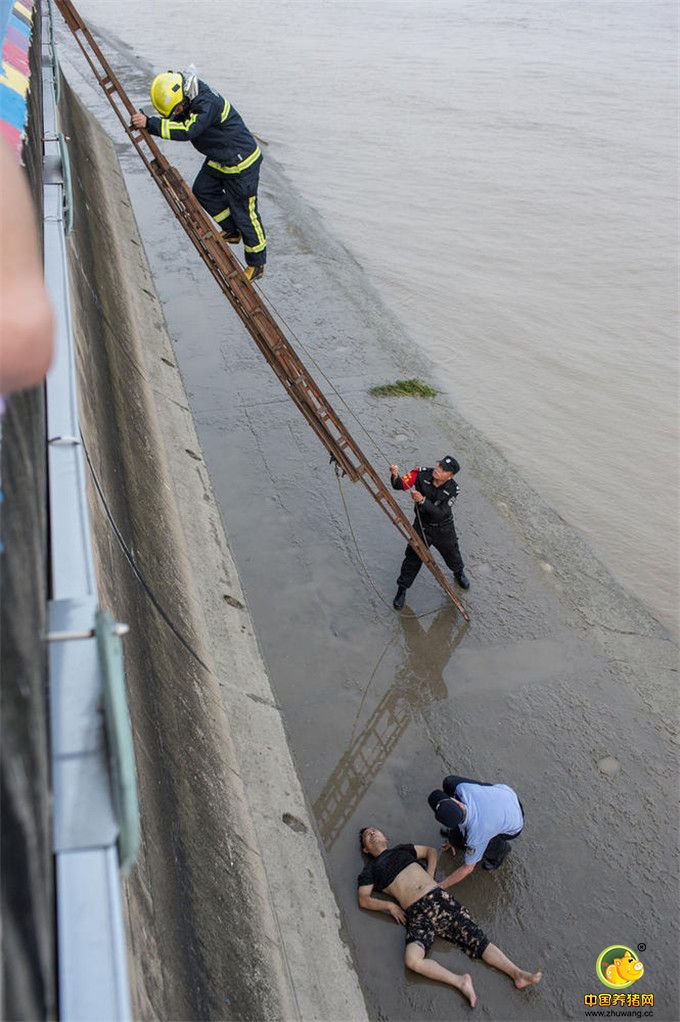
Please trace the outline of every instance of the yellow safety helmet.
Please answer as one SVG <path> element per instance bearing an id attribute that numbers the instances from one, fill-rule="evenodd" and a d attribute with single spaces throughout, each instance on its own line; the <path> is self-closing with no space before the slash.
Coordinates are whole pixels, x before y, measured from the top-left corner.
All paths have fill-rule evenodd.
<path id="1" fill-rule="evenodd" d="M 183 101 L 184 97 L 182 73 L 167 71 L 157 75 L 151 84 L 150 97 L 154 107 L 163 117 L 169 117 L 176 106 Z"/>

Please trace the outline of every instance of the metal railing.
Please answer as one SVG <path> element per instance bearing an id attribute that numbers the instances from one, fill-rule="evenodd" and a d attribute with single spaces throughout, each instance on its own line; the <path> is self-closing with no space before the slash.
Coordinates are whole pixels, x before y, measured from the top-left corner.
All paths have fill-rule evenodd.
<path id="1" fill-rule="evenodd" d="M 55 51 L 51 3 L 44 3 L 41 62 L 43 109 L 44 270 L 55 318 L 55 360 L 46 380 L 51 598 L 49 609 L 49 698 L 53 793 L 59 1016 L 66 1020 L 124 1020 L 132 1019 L 120 873 L 133 863 L 139 846 L 139 823 L 134 755 L 126 700 L 120 627 L 98 605 L 77 400 L 74 340 L 71 322 L 66 239 L 74 224 L 67 142 L 58 127 L 56 103 L 59 74 Z"/>

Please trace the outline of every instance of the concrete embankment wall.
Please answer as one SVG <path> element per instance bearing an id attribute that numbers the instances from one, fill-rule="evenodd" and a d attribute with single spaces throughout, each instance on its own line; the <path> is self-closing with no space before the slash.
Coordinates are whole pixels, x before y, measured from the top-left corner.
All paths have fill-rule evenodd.
<path id="1" fill-rule="evenodd" d="M 248 831 L 225 718 L 203 631 L 153 401 L 153 385 L 142 346 L 145 334 L 163 324 L 145 322 L 135 293 L 148 283 L 141 256 L 134 262 L 127 257 L 131 240 L 135 244 L 133 225 L 112 185 L 112 154 L 78 103 L 68 102 L 68 127 L 74 175 L 76 230 L 71 247 L 75 330 L 77 340 L 82 426 L 87 455 L 101 492 L 91 494 L 101 602 L 131 628 L 124 650 L 130 710 L 134 730 L 143 830 L 142 854 L 127 886 L 136 1014 L 148 1018 L 209 1018 L 220 1014 L 280 1018 L 275 957 L 253 931 L 252 921 L 266 918 L 266 897 L 257 886 L 253 835 Z M 114 530 L 118 529 L 134 567 L 123 550 Z M 251 964 L 249 969 L 238 968 L 247 952 Z"/>
<path id="2" fill-rule="evenodd" d="M 125 643 L 126 674 L 138 772 L 142 827 L 142 854 L 125 887 L 135 1014 L 138 1018 L 362 1018 L 364 1005 L 339 929 L 339 919 L 294 770 L 214 504 L 174 356 L 112 144 L 66 87 L 62 113 L 70 143 L 75 195 L 75 228 L 69 248 L 82 429 L 93 480 L 90 495 L 101 602 L 131 628 Z M 327 975 L 317 978 L 306 958 L 313 943 L 327 959 Z M 317 904 L 327 909 L 311 930 L 302 915 L 314 916 Z M 263 789 L 257 818 L 251 812 L 254 785 Z M 178 265 L 177 286 L 182 288 L 181 255 L 167 252 Z M 295 875 L 309 873 L 297 895 Z"/>

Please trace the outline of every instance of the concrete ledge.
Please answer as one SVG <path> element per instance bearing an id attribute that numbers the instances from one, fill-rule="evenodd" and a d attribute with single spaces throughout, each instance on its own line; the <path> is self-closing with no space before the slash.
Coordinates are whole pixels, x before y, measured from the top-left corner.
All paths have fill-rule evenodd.
<path id="1" fill-rule="evenodd" d="M 99 489 L 90 493 L 101 596 L 114 615 L 132 626 L 126 645 L 126 667 L 140 787 L 143 839 L 141 858 L 126 887 L 136 1016 L 144 1018 L 363 1019 L 366 1011 L 322 858 L 211 489 L 187 401 L 115 152 L 105 134 L 66 87 L 64 104 L 74 172 L 76 225 L 70 249 L 84 439 Z M 113 521 L 128 555 L 114 533 Z"/>

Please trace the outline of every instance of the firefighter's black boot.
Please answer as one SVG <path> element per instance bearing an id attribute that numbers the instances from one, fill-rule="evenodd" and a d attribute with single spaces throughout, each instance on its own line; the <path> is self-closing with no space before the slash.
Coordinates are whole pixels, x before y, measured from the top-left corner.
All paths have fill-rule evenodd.
<path id="1" fill-rule="evenodd" d="M 405 595 L 406 591 L 405 587 L 400 585 L 393 601 L 393 605 L 394 609 L 399 610 L 403 609 L 405 602 Z"/>

